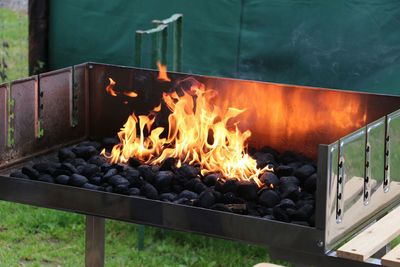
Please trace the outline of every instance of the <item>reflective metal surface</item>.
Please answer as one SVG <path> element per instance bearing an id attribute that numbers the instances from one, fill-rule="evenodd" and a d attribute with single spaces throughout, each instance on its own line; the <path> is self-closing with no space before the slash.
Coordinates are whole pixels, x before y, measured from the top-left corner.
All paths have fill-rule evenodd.
<path id="1" fill-rule="evenodd" d="M 331 171 L 329 172 L 326 205 L 326 233 L 325 238 L 326 250 L 330 250 L 347 237 L 391 209 L 395 205 L 400 202 L 400 183 L 398 179 L 400 171 L 400 155 L 398 150 L 400 143 L 400 112 L 398 111 L 369 124 L 365 127 L 343 138 L 330 146 L 329 167 Z"/>
<path id="2" fill-rule="evenodd" d="M 249 129 L 252 133 L 250 140 L 251 145 L 258 147 L 268 145 L 282 151 L 287 150 L 298 151 L 317 160 L 318 144 L 329 144 L 354 131 L 400 108 L 400 97 L 354 92 L 334 90 L 329 89 L 251 81 L 177 73 L 169 73 L 172 83 L 158 82 L 156 71 L 126 67 L 93 63 L 89 63 L 90 97 L 91 135 L 100 137 L 115 134 L 123 124 L 132 111 L 139 114 L 145 114 L 161 102 L 162 93 L 183 83 L 186 78 L 191 77 L 205 84 L 208 88 L 215 89 L 218 93 L 213 104 L 223 107 L 229 106 L 247 110 L 239 117 L 241 129 Z M 116 81 L 116 90 L 133 90 L 138 93 L 139 97 L 135 98 L 126 97 L 122 94 L 115 97 L 108 95 L 105 90 L 109 76 Z"/>

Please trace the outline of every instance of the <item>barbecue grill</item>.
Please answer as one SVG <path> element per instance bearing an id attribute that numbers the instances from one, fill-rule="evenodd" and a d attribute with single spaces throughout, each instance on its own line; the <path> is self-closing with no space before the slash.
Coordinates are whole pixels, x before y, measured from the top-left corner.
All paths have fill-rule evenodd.
<path id="1" fill-rule="evenodd" d="M 157 72 L 152 70 L 94 63 L 85 63 L 0 85 L 0 199 L 8 201 L 84 214 L 87 216 L 86 266 L 102 266 L 104 258 L 104 218 L 155 226 L 263 245 L 270 248 L 271 254 L 276 258 L 320 266 L 336 266 L 341 263 L 353 266 L 366 266 L 380 264 L 375 261 L 356 262 L 335 256 L 335 249 L 352 235 L 384 215 L 398 204 L 400 191 L 400 160 L 399 156 L 400 140 L 400 97 L 374 94 L 213 77 L 179 73 L 168 73 L 171 80 L 176 81 L 191 77 L 218 91 L 217 105 L 231 104 L 248 110 L 242 117 L 243 126 L 252 131 L 250 142 L 255 147 L 268 145 L 282 151 L 289 149 L 310 157 L 318 162 L 318 176 L 316 196 L 315 228 L 261 218 L 148 199 L 11 177 L 7 175 L 16 168 L 52 155 L 56 149 L 89 139 L 97 139 L 114 135 L 132 112 L 132 106 L 136 113 L 147 113 L 158 104 L 162 93 L 170 88 L 156 81 Z M 141 95 L 140 99 L 130 99 L 125 105 L 120 98 L 110 96 L 104 89 L 108 83 L 108 77 L 113 77 L 121 87 L 133 89 Z"/>

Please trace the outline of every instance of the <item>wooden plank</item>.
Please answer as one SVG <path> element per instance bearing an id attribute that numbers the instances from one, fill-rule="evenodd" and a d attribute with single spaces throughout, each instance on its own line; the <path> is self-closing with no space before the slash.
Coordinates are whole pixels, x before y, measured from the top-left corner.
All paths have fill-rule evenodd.
<path id="1" fill-rule="evenodd" d="M 339 257 L 360 261 L 364 261 L 376 252 L 395 238 L 400 234 L 400 207 L 397 207 L 377 222 L 373 224 L 364 230 L 336 251 Z"/>
<path id="2" fill-rule="evenodd" d="M 400 244 L 399 244 L 385 255 L 382 257 L 381 262 L 383 266 L 394 267 L 400 267 Z"/>

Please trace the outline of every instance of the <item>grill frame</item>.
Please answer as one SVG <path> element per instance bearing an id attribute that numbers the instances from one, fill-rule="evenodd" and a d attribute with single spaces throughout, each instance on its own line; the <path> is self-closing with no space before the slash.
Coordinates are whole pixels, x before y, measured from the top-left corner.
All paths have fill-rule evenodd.
<path id="1" fill-rule="evenodd" d="M 399 201 L 398 197 L 381 203 L 385 208 L 365 211 L 361 220 L 349 224 L 334 237 L 327 238 L 327 232 L 338 226 L 329 222 L 331 204 L 336 195 L 332 190 L 332 185 L 328 181 L 335 183 L 331 168 L 337 168 L 333 159 L 332 148 L 340 142 L 342 135 L 322 134 L 328 145 L 321 145 L 315 141 L 304 145 L 311 148 L 318 162 L 318 182 L 316 196 L 316 224 L 315 228 L 291 224 L 259 218 L 222 212 L 146 199 L 103 192 L 96 192 L 85 189 L 0 176 L 0 199 L 13 202 L 26 204 L 130 222 L 150 225 L 262 245 L 300 253 L 323 255 L 349 236 L 385 213 Z M 168 88 L 153 81 L 158 72 L 150 70 L 96 63 L 85 63 L 79 65 L 35 76 L 0 86 L 0 115 L 7 123 L 0 123 L 0 131 L 9 135 L 16 131 L 23 129 L 23 121 L 18 116 L 26 107 L 17 104 L 12 111 L 7 97 L 13 96 L 20 104 L 24 97 L 9 89 L 21 85 L 27 87 L 23 90 L 35 90 L 29 96 L 30 101 L 36 101 L 30 114 L 34 121 L 29 135 L 22 138 L 15 145 L 5 144 L 8 138 L 0 138 L 0 173 L 5 173 L 19 164 L 23 164 L 40 155 L 46 155 L 63 146 L 73 144 L 91 137 L 96 138 L 113 135 L 124 122 L 132 110 L 127 106 L 121 105 L 121 99 L 109 97 L 104 91 L 106 78 L 112 77 L 143 95 L 145 101 L 137 106 L 140 113 L 144 113 L 158 104 L 160 93 Z M 172 79 L 183 79 L 192 75 L 201 82 L 211 84 L 215 88 L 229 84 L 249 85 L 254 84 L 267 90 L 277 90 L 307 92 L 314 96 L 327 93 L 359 98 L 365 110 L 368 124 L 400 107 L 400 97 L 365 93 L 322 89 L 303 86 L 296 86 L 176 73 L 168 73 Z M 67 102 L 59 102 L 65 112 L 58 117 L 53 114 L 58 109 L 49 100 L 48 95 L 56 99 L 58 91 L 64 96 L 69 98 Z M 38 134 L 40 127 L 44 127 L 44 136 L 39 138 Z M 115 116 L 110 111 L 117 111 L 119 116 Z M 155 91 L 145 89 L 157 86 Z M 59 121 L 69 122 L 60 126 Z M 134 88 L 140 84 L 145 88 Z M 207 224 L 201 225 L 207 217 Z M 305 101 L 313 101 L 311 96 Z M 39 124 L 44 121 L 44 125 Z"/>

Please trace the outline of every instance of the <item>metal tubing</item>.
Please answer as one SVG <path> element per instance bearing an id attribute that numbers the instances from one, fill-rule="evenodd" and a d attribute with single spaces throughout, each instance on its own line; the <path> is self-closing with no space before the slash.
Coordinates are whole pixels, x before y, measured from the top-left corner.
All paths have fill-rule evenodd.
<path id="1" fill-rule="evenodd" d="M 88 215 L 86 215 L 86 233 L 85 240 L 86 238 L 85 247 L 85 267 L 103 267 L 104 265 L 105 238 L 105 220 L 104 218 Z"/>

